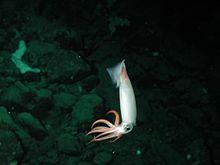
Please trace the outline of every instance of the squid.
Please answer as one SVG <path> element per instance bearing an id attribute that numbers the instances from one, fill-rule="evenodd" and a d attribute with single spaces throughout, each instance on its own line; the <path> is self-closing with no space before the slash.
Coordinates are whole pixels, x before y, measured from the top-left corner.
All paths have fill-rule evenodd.
<path id="1" fill-rule="evenodd" d="M 106 113 L 109 114 L 113 114 L 115 118 L 114 124 L 109 121 L 105 119 L 99 119 L 94 122 L 91 127 L 91 130 L 86 134 L 88 135 L 93 134 L 97 134 L 89 143 L 94 142 L 115 138 L 109 142 L 114 142 L 124 135 L 132 131 L 134 126 L 136 125 L 136 118 L 137 114 L 136 101 L 134 91 L 128 75 L 126 70 L 125 61 L 124 59 L 123 61 L 110 68 L 107 68 L 107 72 L 108 72 L 113 82 L 114 83 L 115 83 L 117 88 L 119 88 L 119 94 L 120 108 L 122 121 L 120 124 L 120 118 L 119 113 L 115 110 L 111 110 Z"/>

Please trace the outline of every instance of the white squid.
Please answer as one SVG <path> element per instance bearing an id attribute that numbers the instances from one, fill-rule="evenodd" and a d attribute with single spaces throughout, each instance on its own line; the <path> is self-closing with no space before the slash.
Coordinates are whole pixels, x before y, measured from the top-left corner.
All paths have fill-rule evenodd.
<path id="1" fill-rule="evenodd" d="M 110 110 L 107 114 L 114 114 L 115 116 L 115 120 L 114 124 L 105 119 L 101 119 L 97 120 L 93 123 L 91 127 L 91 131 L 88 132 L 87 135 L 97 133 L 99 134 L 93 138 L 89 143 L 93 142 L 100 141 L 112 138 L 116 138 L 110 142 L 113 142 L 117 140 L 124 134 L 131 132 L 133 128 L 136 124 L 136 118 L 137 114 L 136 103 L 134 92 L 129 78 L 127 73 L 125 64 L 123 59 L 123 61 L 122 62 L 117 64 L 116 66 L 110 68 L 106 68 L 113 82 L 117 84 L 117 87 L 119 87 L 119 92 L 120 106 L 122 122 L 120 124 L 120 118 L 118 112 L 114 110 Z M 103 126 L 99 126 L 93 127 L 98 124 L 99 123 L 105 124 Z"/>

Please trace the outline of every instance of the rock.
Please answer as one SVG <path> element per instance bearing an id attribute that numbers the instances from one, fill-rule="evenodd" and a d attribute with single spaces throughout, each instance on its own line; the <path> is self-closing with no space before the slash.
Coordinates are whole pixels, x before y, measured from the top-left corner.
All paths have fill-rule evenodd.
<path id="1" fill-rule="evenodd" d="M 40 157 L 38 157 L 37 162 L 38 160 L 38 164 L 47 164 L 49 165 L 58 164 L 59 159 L 57 151 L 54 149 L 49 150 L 47 153 L 40 155 Z"/>
<path id="2" fill-rule="evenodd" d="M 30 134 L 36 138 L 41 139 L 46 135 L 46 130 L 37 118 L 36 118 L 29 113 L 25 112 L 21 112 L 23 113 L 18 114 L 17 119 L 18 117 L 18 120 L 25 129 L 27 129 Z"/>
<path id="3" fill-rule="evenodd" d="M 0 128 L 4 127 L 3 126 L 11 128 L 16 128 L 17 126 L 11 117 L 6 108 L 1 106 L 0 109 Z"/>
<path id="4" fill-rule="evenodd" d="M 99 78 L 93 75 L 92 75 L 90 76 L 89 76 L 83 80 L 81 82 L 83 89 L 86 89 L 86 91 L 90 91 L 94 89 L 96 86 L 97 88 L 97 86 L 99 82 Z"/>
<path id="5" fill-rule="evenodd" d="M 53 108 L 54 104 L 52 96 L 52 94 L 51 90 L 46 89 L 42 88 L 43 89 L 36 89 L 35 88 L 34 93 L 36 96 L 32 102 L 32 105 L 28 106 L 31 108 L 26 108 L 30 110 L 31 110 L 32 114 L 36 117 L 41 119 L 42 120 L 46 119 L 48 118 L 48 114 L 52 108 Z M 33 103 L 34 101 L 34 105 Z"/>
<path id="6" fill-rule="evenodd" d="M 90 66 L 80 57 L 80 55 L 73 51 L 61 50 L 60 50 L 51 56 L 48 60 L 46 65 L 45 70 L 47 73 L 47 77 L 46 77 L 49 82 L 57 82 L 68 83 L 75 82 L 81 80 L 85 78 L 90 74 L 91 70 Z"/>
<path id="7" fill-rule="evenodd" d="M 110 164 L 113 159 L 113 157 L 111 153 L 104 151 L 103 152 L 99 152 L 98 155 L 97 153 L 93 160 L 94 163 L 98 165 L 105 165 Z"/>
<path id="8" fill-rule="evenodd" d="M 94 115 L 93 113 L 95 108 L 101 104 L 102 104 L 102 98 L 95 94 L 86 94 L 88 95 L 83 95 L 75 105 L 72 113 L 72 117 L 74 121 L 74 122 L 79 123 L 88 122 L 92 122 L 93 118 L 94 120 Z"/>
<path id="9" fill-rule="evenodd" d="M 1 76 L 4 77 L 4 81 L 5 79 L 5 78 L 10 76 L 13 75 L 14 71 L 16 68 L 16 66 L 12 63 L 11 58 L 11 52 L 7 51 L 0 51 L 0 74 L 5 76 Z"/>
<path id="10" fill-rule="evenodd" d="M 67 133 L 63 134 L 59 136 L 57 141 L 58 149 L 59 151 L 67 154 L 78 155 L 81 153 L 81 147 L 78 140 L 77 139 L 77 138 Z"/>
<path id="11" fill-rule="evenodd" d="M 24 145 L 28 146 L 29 144 L 28 138 L 29 139 L 31 139 L 31 137 L 26 133 L 24 129 L 23 129 L 15 122 L 13 120 L 9 113 L 8 113 L 6 108 L 4 107 L 0 107 L 0 131 L 1 129 L 0 134 L 2 130 L 7 130 L 11 129 L 14 130 L 19 137 L 23 141 Z M 0 148 L 1 150 L 1 141 L 2 143 L 1 138 L 1 134 L 0 137 Z M 0 150 L 0 155 L 1 155 L 1 151 Z M 25 144 L 28 143 L 27 145 Z M 1 161 L 1 157 L 0 159 Z"/>
<path id="12" fill-rule="evenodd" d="M 56 109 L 65 108 L 63 109 L 71 108 L 76 101 L 76 97 L 73 95 L 69 93 L 62 92 L 54 95 L 54 101 L 55 107 Z"/>
<path id="13" fill-rule="evenodd" d="M 17 159 L 21 159 L 23 154 L 23 151 L 21 145 L 19 141 L 15 135 L 15 134 L 10 131 L 6 130 L 1 130 L 0 133 L 0 156 L 1 164 L 3 165 L 7 165 L 11 163 L 15 160 Z"/>
<path id="14" fill-rule="evenodd" d="M 47 77 L 46 75 L 45 77 L 47 81 L 52 82 L 59 82 L 66 83 L 73 82 L 81 80 L 88 76 L 91 71 L 91 69 L 89 65 L 82 59 L 78 53 L 74 51 L 70 51 L 65 49 L 61 49 L 60 47 L 53 43 L 49 43 L 40 41 L 31 41 L 29 44 L 27 52 L 29 61 L 31 59 L 30 63 L 32 67 L 33 66 L 40 68 L 42 72 L 46 72 Z M 27 56 L 27 54 L 25 58 L 25 55 L 24 57 L 24 61 Z M 41 66 L 38 65 L 40 64 Z"/>
<path id="15" fill-rule="evenodd" d="M 38 89 L 40 90 L 36 90 L 36 92 L 35 92 L 39 100 L 51 100 L 52 96 L 52 92 L 50 90 L 46 89 Z"/>
<path id="16" fill-rule="evenodd" d="M 78 165 L 92 165 L 90 163 L 83 161 L 81 162 L 79 162 Z"/>
<path id="17" fill-rule="evenodd" d="M 80 160 L 80 158 L 79 157 L 75 157 L 71 156 L 71 158 L 70 156 L 66 164 L 67 165 L 72 165 L 77 164 L 78 165 Z"/>
<path id="18" fill-rule="evenodd" d="M 15 103 L 21 105 L 22 99 L 22 91 L 17 87 L 13 85 L 9 87 L 2 90 L 0 97 L 0 99 L 2 102 L 9 103 Z"/>
<path id="19" fill-rule="evenodd" d="M 37 56 L 43 58 L 43 56 L 44 56 L 50 53 L 55 53 L 57 51 L 58 47 L 58 46 L 52 43 L 44 42 L 36 40 L 32 40 L 34 41 L 30 41 L 29 44 L 27 51 L 29 54 L 32 60 L 33 59 L 37 57 Z"/>

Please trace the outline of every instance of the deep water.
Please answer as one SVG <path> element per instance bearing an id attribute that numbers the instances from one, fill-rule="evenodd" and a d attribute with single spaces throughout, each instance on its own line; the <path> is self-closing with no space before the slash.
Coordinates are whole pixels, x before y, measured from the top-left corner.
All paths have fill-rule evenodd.
<path id="1" fill-rule="evenodd" d="M 219 154 L 220 142 L 220 114 L 219 110 L 220 104 L 220 72 L 219 47 L 220 9 L 219 2 L 199 3 L 188 3 L 184 1 L 169 3 L 164 1 L 124 0 L 95 0 L 91 1 L 81 0 L 66 0 L 60 1 L 46 0 L 0 0 L 0 165 L 7 165 L 137 165 L 215 165 L 220 164 Z M 117 127 L 124 119 L 121 115 L 119 90 L 113 83 L 106 69 L 113 66 L 125 59 L 126 70 L 132 84 L 136 100 L 137 110 L 136 125 L 133 123 L 124 129 L 129 132 L 114 142 L 112 142 L 119 134 L 101 141 L 91 140 L 95 137 L 99 139 L 99 134 Z M 123 67 L 119 71 L 119 89 L 128 78 Z M 126 105 L 134 105 L 129 94 L 125 92 L 127 100 L 122 103 Z M 96 124 L 91 128 L 92 124 L 99 119 L 106 119 Z M 127 115 L 134 115 L 127 106 Z M 90 130 L 95 128 L 95 132 L 87 134 Z M 108 110 L 114 110 L 109 115 Z M 118 119 L 115 110 L 120 115 Z"/>

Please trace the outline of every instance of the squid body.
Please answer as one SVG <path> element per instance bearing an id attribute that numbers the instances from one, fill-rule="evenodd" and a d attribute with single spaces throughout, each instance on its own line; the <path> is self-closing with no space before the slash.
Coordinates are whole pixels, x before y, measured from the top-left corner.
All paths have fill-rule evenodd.
<path id="1" fill-rule="evenodd" d="M 135 96 L 134 93 L 133 88 L 127 73 L 125 64 L 125 60 L 122 61 L 122 62 L 110 68 L 106 68 L 113 82 L 116 83 L 117 87 L 119 88 L 119 92 L 120 106 L 122 122 L 120 124 L 120 118 L 118 112 L 114 110 L 110 110 L 107 114 L 112 114 L 115 116 L 115 120 L 114 124 L 108 121 L 109 120 L 101 119 L 97 120 L 92 124 L 91 131 L 88 132 L 87 135 L 91 134 L 98 133 L 90 142 L 92 142 L 104 140 L 112 138 L 116 138 L 110 142 L 113 142 L 120 138 L 122 135 L 130 132 L 136 124 L 136 119 L 137 113 Z M 104 124 L 101 126 L 97 126 L 98 123 Z"/>

